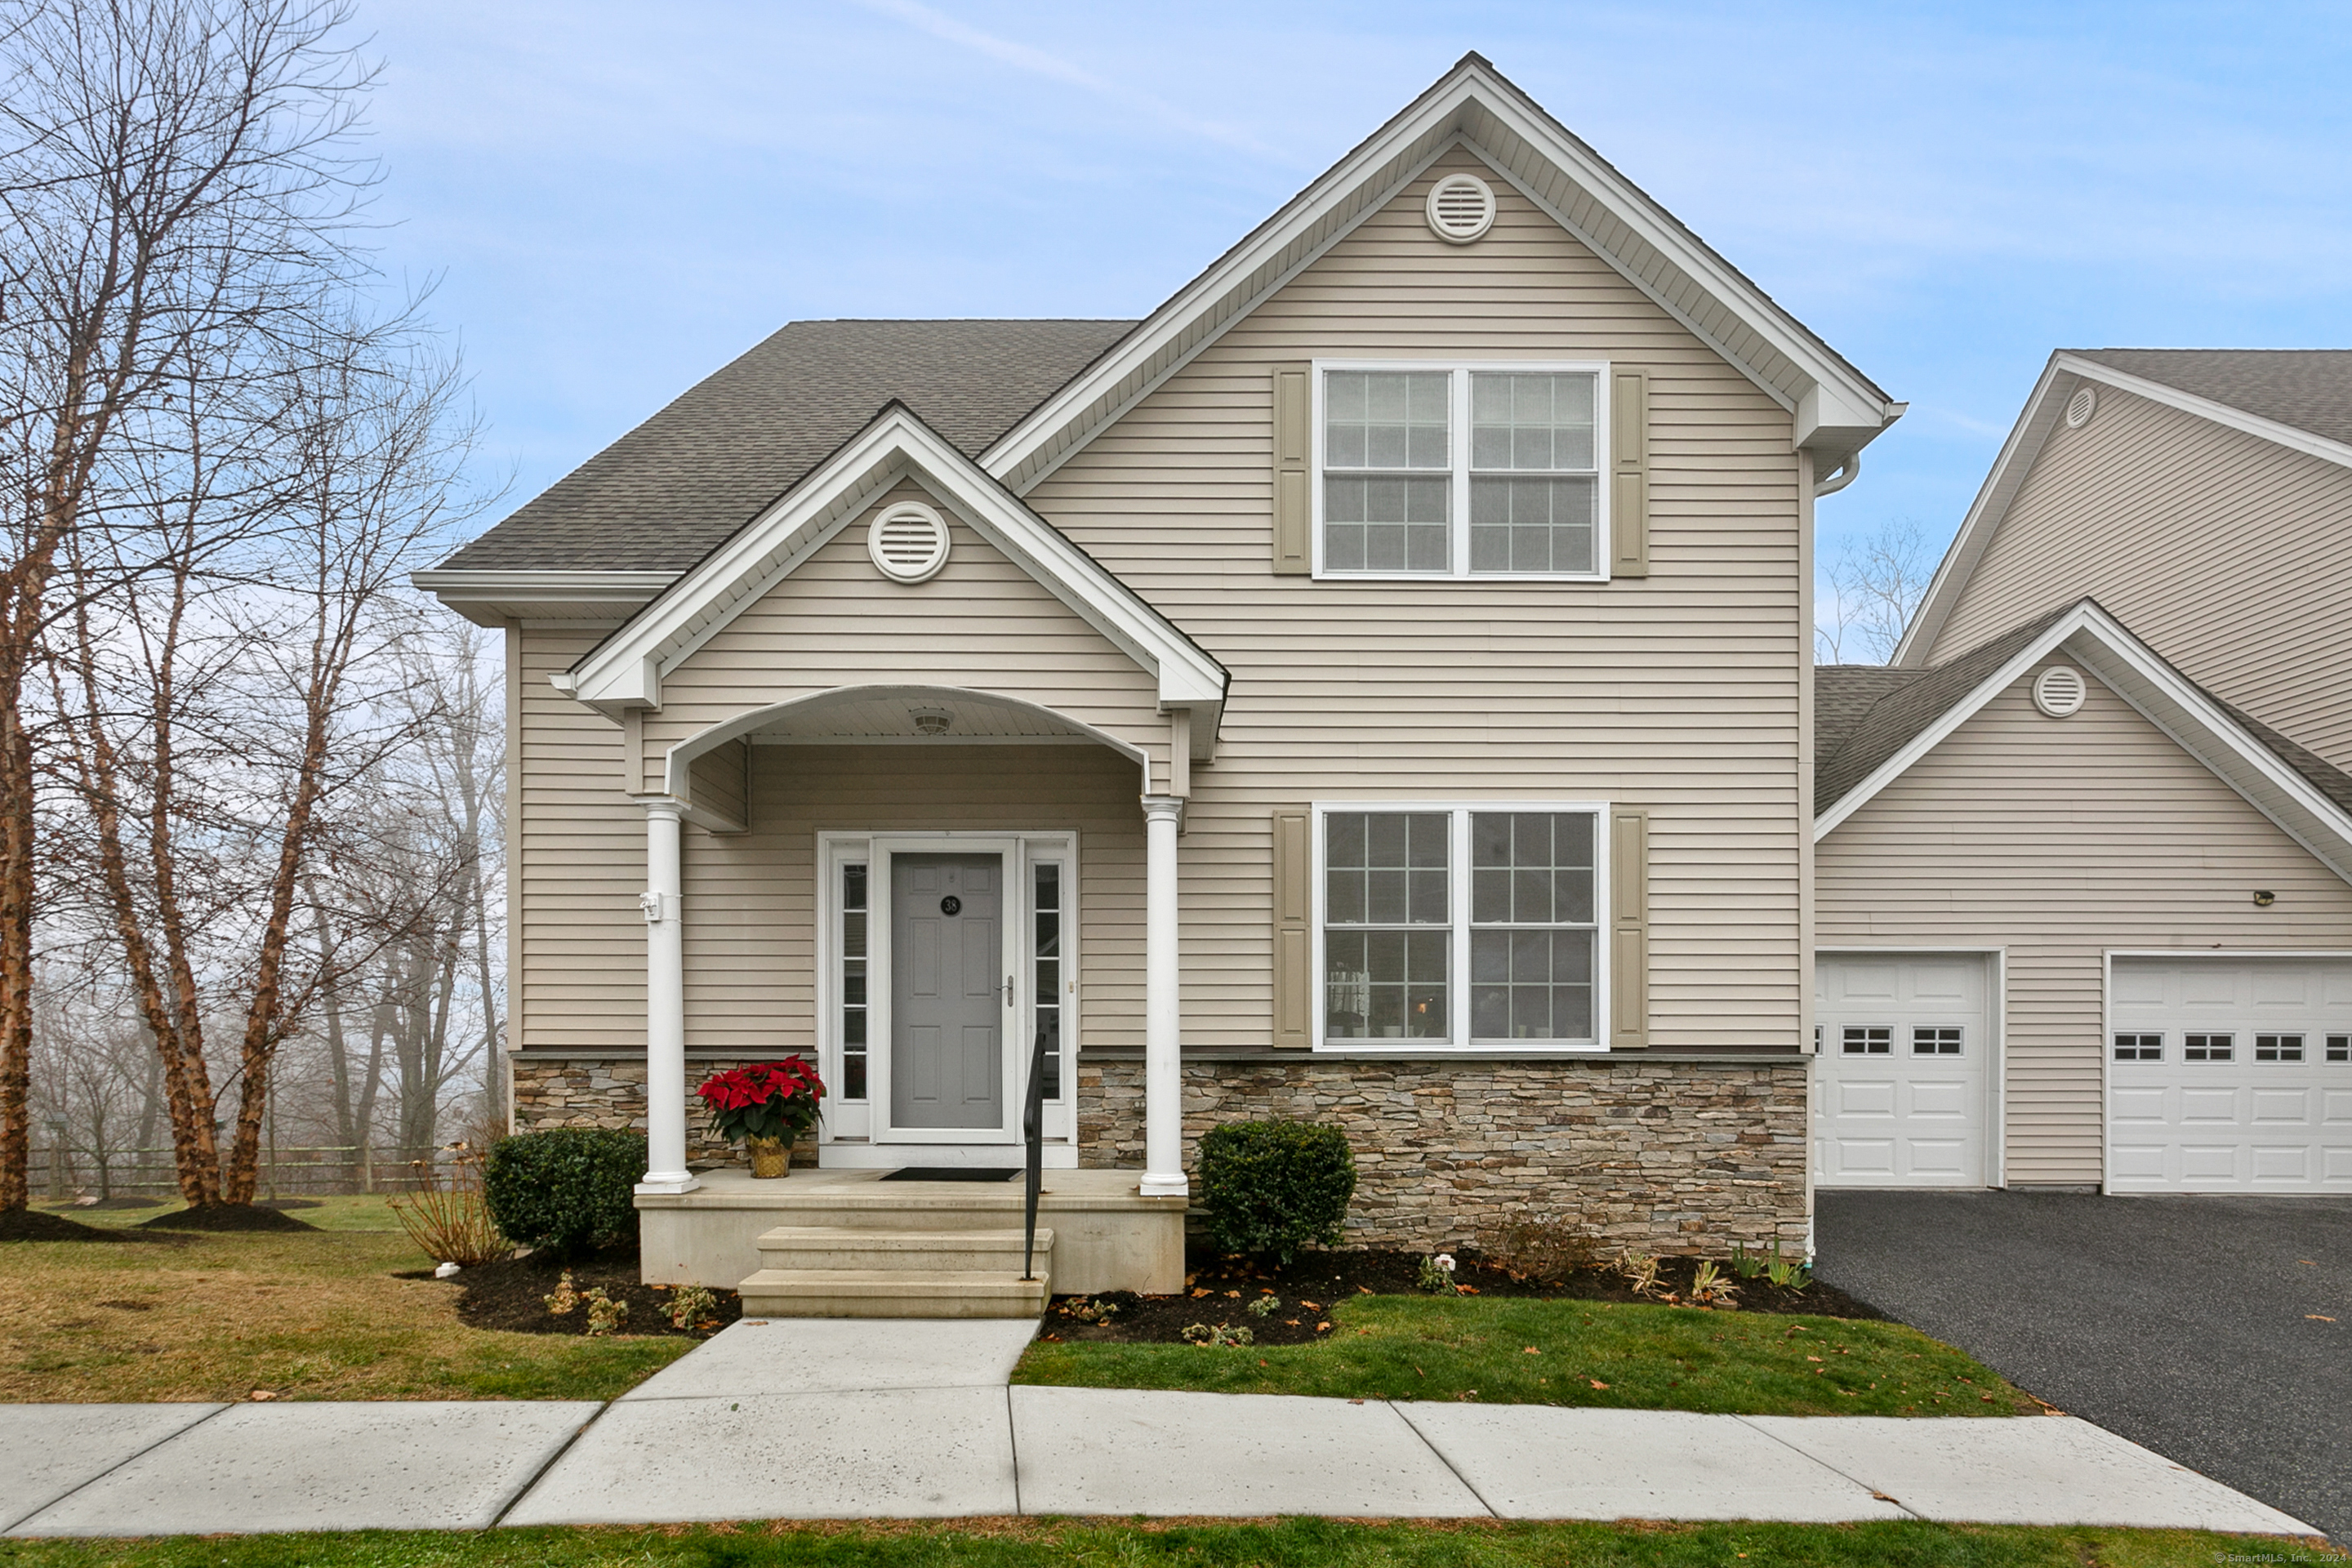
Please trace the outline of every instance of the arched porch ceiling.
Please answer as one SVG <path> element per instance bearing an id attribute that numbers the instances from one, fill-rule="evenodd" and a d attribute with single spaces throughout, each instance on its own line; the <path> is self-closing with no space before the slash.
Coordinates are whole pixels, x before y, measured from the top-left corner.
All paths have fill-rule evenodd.
<path id="1" fill-rule="evenodd" d="M 706 798 L 716 792 L 697 789 L 698 766 L 731 745 L 846 744 L 936 746 L 975 744 L 1097 744 L 1134 761 L 1139 771 L 1139 793 L 1150 794 L 1149 755 L 1139 739 L 1119 736 L 1045 706 L 1003 694 L 936 684 L 877 684 L 842 687 L 745 710 L 672 745 L 666 753 L 665 793 L 685 804 L 689 819 L 719 832 L 742 831 L 749 825 L 722 800 Z M 926 732 L 924 719 L 945 721 L 938 733 Z"/>

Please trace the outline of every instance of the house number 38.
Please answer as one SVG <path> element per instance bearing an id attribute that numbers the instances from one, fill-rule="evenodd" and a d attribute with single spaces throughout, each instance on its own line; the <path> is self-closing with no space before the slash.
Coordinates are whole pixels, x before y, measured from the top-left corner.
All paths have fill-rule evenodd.
<path id="1" fill-rule="evenodd" d="M 954 895 L 948 895 L 940 900 L 940 907 L 941 913 L 946 916 L 952 917 L 960 913 L 961 906 L 960 898 Z"/>

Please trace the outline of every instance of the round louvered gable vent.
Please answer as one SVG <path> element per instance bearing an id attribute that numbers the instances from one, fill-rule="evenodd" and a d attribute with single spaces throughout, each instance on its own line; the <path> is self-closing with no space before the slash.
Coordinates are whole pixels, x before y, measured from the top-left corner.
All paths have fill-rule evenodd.
<path id="1" fill-rule="evenodd" d="M 2032 689 L 2034 703 L 2042 713 L 2053 718 L 2063 718 L 2072 715 L 2083 707 L 2087 696 L 2087 684 L 2080 672 L 2071 667 L 2054 666 L 2044 669 L 2036 677 Z"/>
<path id="2" fill-rule="evenodd" d="M 2065 420 L 2070 428 L 2082 428 L 2089 423 L 2095 411 L 2097 399 L 2095 390 L 2087 384 L 2079 387 L 2070 399 L 2065 411 Z"/>
<path id="3" fill-rule="evenodd" d="M 938 573 L 947 562 L 950 543 L 946 522 L 930 508 L 916 503 L 903 503 L 886 510 L 871 525 L 868 537 L 869 555 L 879 571 L 895 581 L 910 584 L 924 582 Z"/>
<path id="4" fill-rule="evenodd" d="M 1440 237 L 1455 244 L 1470 244 L 1488 231 L 1496 217 L 1496 198 L 1492 188 L 1475 176 L 1457 174 L 1440 179 L 1431 191 L 1426 203 L 1427 222 Z"/>

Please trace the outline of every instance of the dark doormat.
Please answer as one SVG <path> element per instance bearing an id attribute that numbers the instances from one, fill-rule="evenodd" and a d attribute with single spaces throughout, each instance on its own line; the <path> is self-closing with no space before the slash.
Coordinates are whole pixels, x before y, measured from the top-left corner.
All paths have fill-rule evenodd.
<path id="1" fill-rule="evenodd" d="M 1018 1168 L 945 1167 L 915 1166 L 895 1170 L 882 1177 L 883 1181 L 909 1181 L 988 1183 L 1007 1181 L 1023 1173 Z"/>

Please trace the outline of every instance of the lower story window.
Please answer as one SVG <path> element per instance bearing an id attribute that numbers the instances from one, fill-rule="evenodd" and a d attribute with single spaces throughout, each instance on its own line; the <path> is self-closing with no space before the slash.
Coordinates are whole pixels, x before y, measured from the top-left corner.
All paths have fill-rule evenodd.
<path id="1" fill-rule="evenodd" d="M 2299 1034 L 2257 1034 L 2254 1053 L 2256 1061 L 2288 1062 L 2301 1062 L 2304 1058 L 2304 1037 Z"/>
<path id="2" fill-rule="evenodd" d="M 1590 1047 L 1597 1044 L 1601 932 L 1595 917 L 1601 873 L 1596 857 L 1600 807 L 1475 806 L 1332 807 L 1320 812 L 1320 932 L 1322 954 L 1322 1038 L 1327 1042 Z"/>
<path id="3" fill-rule="evenodd" d="M 2163 1059 L 2163 1034 L 2140 1032 L 2137 1033 L 2116 1033 L 2113 1040 L 2114 1059 L 2119 1061 L 2156 1061 Z"/>
<path id="4" fill-rule="evenodd" d="M 1957 1056 L 1962 1053 L 1962 1029 L 1958 1026 L 1914 1026 L 1912 1033 L 1912 1049 L 1915 1056 Z"/>
<path id="5" fill-rule="evenodd" d="M 1033 945 L 1034 1025 L 1043 1047 L 1043 1094 L 1048 1100 L 1061 1097 L 1061 1016 L 1064 904 L 1062 868 L 1058 862 L 1040 861 L 1033 865 Z"/>
<path id="6" fill-rule="evenodd" d="M 867 1099 L 868 1020 L 867 867 L 863 864 L 847 864 L 841 868 L 842 930 L 839 949 L 842 956 L 839 989 L 843 1071 L 838 1095 L 848 1101 Z"/>

